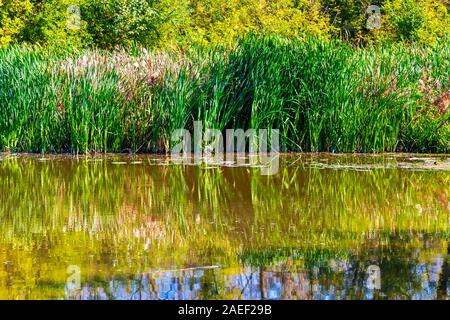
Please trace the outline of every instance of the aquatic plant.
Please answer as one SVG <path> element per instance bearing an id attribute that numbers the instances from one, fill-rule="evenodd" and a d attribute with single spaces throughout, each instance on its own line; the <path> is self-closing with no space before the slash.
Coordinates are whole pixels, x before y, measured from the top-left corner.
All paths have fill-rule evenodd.
<path id="1" fill-rule="evenodd" d="M 202 121 L 205 128 L 224 130 L 228 128 L 280 129 L 282 148 L 286 151 L 376 152 L 390 151 L 449 152 L 450 148 L 450 74 L 450 48 L 448 39 L 439 44 L 427 46 L 386 45 L 374 47 L 356 48 L 344 42 L 311 38 L 300 40 L 287 40 L 277 37 L 247 36 L 231 48 L 200 48 L 185 52 L 149 52 L 144 49 L 106 51 L 61 51 L 35 47 L 7 47 L 0 50 L 0 150 L 38 152 L 70 152 L 74 153 L 131 151 L 136 152 L 166 152 L 170 150 L 172 130 L 183 128 L 192 130 L 194 120 Z"/>

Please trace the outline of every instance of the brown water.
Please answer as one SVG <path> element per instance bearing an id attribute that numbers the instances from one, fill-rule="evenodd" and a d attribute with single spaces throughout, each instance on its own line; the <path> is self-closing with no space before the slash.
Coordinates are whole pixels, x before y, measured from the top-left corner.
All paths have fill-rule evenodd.
<path id="1" fill-rule="evenodd" d="M 375 155 L 369 156 L 310 154 L 282 156 L 278 174 L 264 177 L 258 168 L 247 165 L 180 165 L 160 156 L 123 156 L 115 155 L 82 157 L 9 155 L 0 154 L 0 299 L 329 299 L 449 299 L 450 171 L 450 156 Z M 371 277 L 369 270 L 377 271 Z"/>

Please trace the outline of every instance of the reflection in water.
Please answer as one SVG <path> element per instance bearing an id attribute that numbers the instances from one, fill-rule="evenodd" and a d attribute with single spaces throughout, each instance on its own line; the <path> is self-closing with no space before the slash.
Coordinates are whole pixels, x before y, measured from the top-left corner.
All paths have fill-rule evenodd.
<path id="1" fill-rule="evenodd" d="M 407 298 L 412 299 L 435 299 L 439 297 L 439 280 L 442 269 L 442 259 L 438 258 L 428 264 L 419 264 L 411 269 L 408 281 L 413 288 L 405 287 L 403 292 L 398 288 L 389 288 L 388 282 L 386 291 L 379 291 L 366 288 L 365 277 L 355 277 L 355 271 L 351 266 L 347 266 L 342 270 L 321 270 L 317 268 L 312 271 L 304 271 L 273 270 L 262 267 L 247 267 L 240 269 L 238 273 L 227 275 L 227 270 L 200 270 L 170 272 L 144 273 L 135 278 L 127 280 L 110 280 L 97 287 L 86 286 L 71 297 L 77 299 L 161 299 L 165 300 L 184 299 L 257 299 L 322 299 L 330 300 L 351 298 L 364 299 L 384 298 L 395 299 Z M 448 292 L 444 292 L 442 298 L 448 297 Z"/>
<path id="2" fill-rule="evenodd" d="M 0 299 L 15 299 L 256 299 L 449 299 L 450 170 L 447 157 L 427 158 L 388 155 L 384 156 L 303 155 L 282 156 L 278 175 L 262 177 L 258 168 L 223 166 L 218 167 L 173 165 L 167 158 L 152 156 L 108 156 L 78 158 L 0 155 Z M 78 291 L 68 285 L 68 266 L 79 266 L 81 287 Z M 367 271 L 370 265 L 380 267 L 381 289 L 370 287 Z"/>

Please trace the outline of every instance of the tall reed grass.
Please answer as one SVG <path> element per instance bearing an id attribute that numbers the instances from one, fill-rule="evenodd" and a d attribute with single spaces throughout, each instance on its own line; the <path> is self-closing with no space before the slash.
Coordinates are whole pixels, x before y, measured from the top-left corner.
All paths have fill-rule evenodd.
<path id="1" fill-rule="evenodd" d="M 180 128 L 192 129 L 194 120 L 203 121 L 204 127 L 222 130 L 229 128 L 271 128 L 280 130 L 283 149 L 291 151 L 374 152 L 392 151 L 450 152 L 450 40 L 428 47 L 396 45 L 356 48 L 342 42 L 313 39 L 295 41 L 269 37 L 248 36 L 231 48 L 196 49 L 187 53 L 149 52 L 144 49 L 134 50 L 62 52 L 44 48 L 11 46 L 0 50 L 0 150 L 36 152 L 118 152 L 126 150 L 136 152 L 165 152 L 169 150 L 172 130 Z"/>

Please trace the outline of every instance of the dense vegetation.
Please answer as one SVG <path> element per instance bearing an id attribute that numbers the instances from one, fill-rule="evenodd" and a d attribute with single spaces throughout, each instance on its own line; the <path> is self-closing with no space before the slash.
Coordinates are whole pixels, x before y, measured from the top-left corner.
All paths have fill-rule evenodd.
<path id="1" fill-rule="evenodd" d="M 139 43 L 147 47 L 176 46 L 190 46 L 194 44 L 230 44 L 247 32 L 273 34 L 291 37 L 304 37 L 307 33 L 325 37 L 337 36 L 355 43 L 365 43 L 391 41 L 399 41 L 430 43 L 438 41 L 450 30 L 448 8 L 450 4 L 449 0 L 236 0 L 225 1 L 217 0 L 35 0 L 0 0 L 0 45 L 10 43 L 35 43 L 62 46 L 92 46 L 106 48 Z M 381 28 L 372 29 L 367 27 L 367 21 L 374 12 L 367 10 L 370 5 L 379 5 L 381 16 Z M 75 14 L 70 9 L 70 5 L 75 5 L 80 9 L 76 13 L 79 17 L 76 25 L 67 22 Z"/>
<path id="2" fill-rule="evenodd" d="M 338 0 L 232 0 L 81 0 L 74 3 L 68 0 L 0 0 L 0 150 L 64 152 L 113 151 L 169 151 L 173 129 L 192 128 L 194 120 L 201 120 L 207 128 L 280 128 L 283 150 L 349 152 L 415 151 L 420 152 L 448 152 L 450 137 L 449 111 L 450 97 L 450 18 L 447 1 L 425 0 L 342 1 Z M 366 12 L 369 4 L 381 7 L 381 28 L 370 28 L 367 24 L 374 12 Z"/>
<path id="3" fill-rule="evenodd" d="M 283 150 L 350 152 L 412 151 L 423 152 L 448 152 L 450 148 L 450 115 L 448 106 L 450 98 L 450 48 L 448 39 L 436 45 L 406 47 L 401 44 L 382 45 L 374 47 L 355 48 L 345 42 L 310 38 L 302 40 L 284 40 L 279 37 L 248 36 L 231 49 L 221 47 L 193 50 L 183 54 L 151 53 L 142 48 L 134 51 L 62 51 L 11 46 L 0 50 L 0 145 L 3 150 L 23 151 L 72 152 L 105 151 L 169 151 L 172 130 L 179 128 L 192 129 L 194 120 L 202 120 L 205 127 L 223 130 L 227 128 L 279 128 Z"/>

